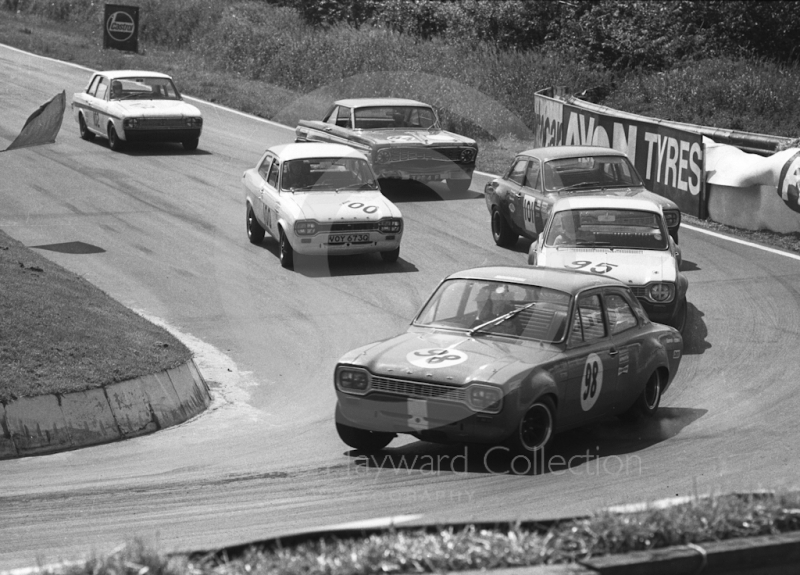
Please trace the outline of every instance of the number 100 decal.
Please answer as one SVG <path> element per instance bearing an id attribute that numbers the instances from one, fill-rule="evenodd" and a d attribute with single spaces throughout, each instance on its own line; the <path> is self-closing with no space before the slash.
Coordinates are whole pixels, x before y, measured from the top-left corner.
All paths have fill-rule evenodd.
<path id="1" fill-rule="evenodd" d="M 468 357 L 465 353 L 455 349 L 431 348 L 413 351 L 407 354 L 406 358 L 409 363 L 418 367 L 429 368 L 442 368 L 456 365 L 466 361 Z"/>
<path id="2" fill-rule="evenodd" d="M 592 353 L 587 357 L 583 371 L 580 392 L 580 400 L 583 411 L 588 411 L 594 406 L 601 391 L 603 379 L 603 367 L 602 362 L 597 354 Z"/>

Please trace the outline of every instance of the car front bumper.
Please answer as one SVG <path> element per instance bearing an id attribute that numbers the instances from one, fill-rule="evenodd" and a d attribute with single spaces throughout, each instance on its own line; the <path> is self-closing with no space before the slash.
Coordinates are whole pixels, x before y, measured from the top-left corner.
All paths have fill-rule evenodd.
<path id="1" fill-rule="evenodd" d="M 320 234 L 309 237 L 299 236 L 294 233 L 290 243 L 294 251 L 302 255 L 351 255 L 380 252 L 386 252 L 394 250 L 400 247 L 402 233 L 384 235 L 380 233 L 372 232 L 365 234 Z M 353 238 L 348 239 L 332 238 L 338 241 L 331 241 L 331 235 L 366 235 L 369 239 Z"/>
<path id="2" fill-rule="evenodd" d="M 179 142 L 196 139 L 199 139 L 202 129 L 200 128 L 162 129 L 128 129 L 124 130 L 124 140 L 130 142 Z"/>
<path id="3" fill-rule="evenodd" d="M 449 179 L 454 180 L 458 179 L 471 180 L 474 170 L 474 166 L 460 166 L 456 164 L 450 164 L 442 165 L 438 163 L 433 165 L 422 165 L 412 167 L 406 166 L 401 167 L 389 165 L 374 165 L 373 168 L 378 178 L 383 179 L 392 179 L 413 180 L 425 182 L 428 181 L 440 181 Z"/>

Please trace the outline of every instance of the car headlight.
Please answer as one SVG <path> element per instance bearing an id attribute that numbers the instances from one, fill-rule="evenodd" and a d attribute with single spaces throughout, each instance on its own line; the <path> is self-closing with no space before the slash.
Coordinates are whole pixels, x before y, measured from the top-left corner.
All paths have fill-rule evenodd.
<path id="1" fill-rule="evenodd" d="M 472 148 L 463 148 L 461 151 L 461 161 L 466 163 L 470 163 L 474 161 L 477 153 L 476 149 Z"/>
<path id="2" fill-rule="evenodd" d="M 198 117 L 187 117 L 186 120 L 186 125 L 189 127 L 201 127 L 202 125 L 202 118 Z"/>
<path id="3" fill-rule="evenodd" d="M 669 228 L 675 227 L 679 225 L 681 220 L 681 215 L 680 211 L 674 210 L 670 210 L 664 212 L 666 223 Z"/>
<path id="4" fill-rule="evenodd" d="M 314 235 L 317 230 L 317 222 L 310 220 L 300 220 L 295 223 L 294 228 L 296 234 L 300 236 L 307 236 Z"/>
<path id="5" fill-rule="evenodd" d="M 674 284 L 670 283 L 657 282 L 649 285 L 647 289 L 648 297 L 653 301 L 660 303 L 666 303 L 672 300 L 675 294 L 675 288 Z"/>
<path id="6" fill-rule="evenodd" d="M 134 129 L 138 127 L 139 119 L 137 118 L 126 118 L 123 122 L 123 128 L 126 129 Z"/>
<path id="7" fill-rule="evenodd" d="M 344 392 L 363 395 L 369 390 L 370 384 L 370 374 L 365 369 L 343 366 L 337 368 L 335 379 L 337 388 Z"/>
<path id="8" fill-rule="evenodd" d="M 385 164 L 390 162 L 391 158 L 391 150 L 387 148 L 383 148 L 376 151 L 375 162 L 379 164 Z"/>
<path id="9" fill-rule="evenodd" d="M 387 218 L 381 220 L 378 225 L 378 231 L 385 234 L 394 233 L 399 233 L 402 229 L 402 219 L 396 218 Z"/>
<path id="10" fill-rule="evenodd" d="M 475 411 L 491 413 L 498 413 L 502 410 L 503 395 L 501 389 L 496 387 L 483 384 L 471 384 L 467 390 L 467 401 L 470 408 Z"/>

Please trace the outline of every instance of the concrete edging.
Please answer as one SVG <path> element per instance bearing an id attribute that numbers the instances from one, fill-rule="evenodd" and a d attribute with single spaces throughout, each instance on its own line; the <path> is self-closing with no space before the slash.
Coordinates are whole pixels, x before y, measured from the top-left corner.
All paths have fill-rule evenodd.
<path id="1" fill-rule="evenodd" d="M 204 411 L 211 403 L 209 388 L 192 359 L 182 365 L 158 373 L 79 392 L 21 398 L 7 404 L 0 404 L 0 460 L 53 453 L 125 439 L 151 433 L 180 423 Z"/>

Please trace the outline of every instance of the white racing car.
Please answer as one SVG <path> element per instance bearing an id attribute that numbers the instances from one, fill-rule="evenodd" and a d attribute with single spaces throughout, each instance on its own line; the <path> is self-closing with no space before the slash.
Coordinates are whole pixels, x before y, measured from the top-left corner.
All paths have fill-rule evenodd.
<path id="1" fill-rule="evenodd" d="M 156 72 L 132 70 L 118 70 L 94 73 L 85 91 L 74 94 L 71 106 L 75 119 L 78 123 L 81 138 L 90 141 L 99 136 L 108 139 L 110 148 L 115 151 L 121 150 L 127 142 L 180 142 L 186 150 L 191 151 L 197 148 L 202 130 L 203 120 L 199 109 L 183 100 L 170 76 Z"/>
<path id="2" fill-rule="evenodd" d="M 556 201 L 543 232 L 529 249 L 528 263 L 533 265 L 586 271 L 619 279 L 629 287 L 647 312 L 651 320 L 669 325 L 683 332 L 686 321 L 688 279 L 680 272 L 681 252 L 668 232 L 661 207 L 649 200 L 632 197 L 584 196 L 563 198 Z"/>
<path id="3" fill-rule="evenodd" d="M 314 255 L 337 255 L 379 252 L 385 262 L 394 262 L 398 259 L 404 223 L 399 209 L 381 193 L 376 177 L 364 155 L 351 147 L 338 144 L 294 143 L 268 148 L 255 167 L 243 172 L 242 181 L 246 196 L 246 216 L 247 234 L 251 243 L 260 243 L 267 233 L 280 242 L 280 261 L 283 268 L 293 269 L 295 254 Z"/>

